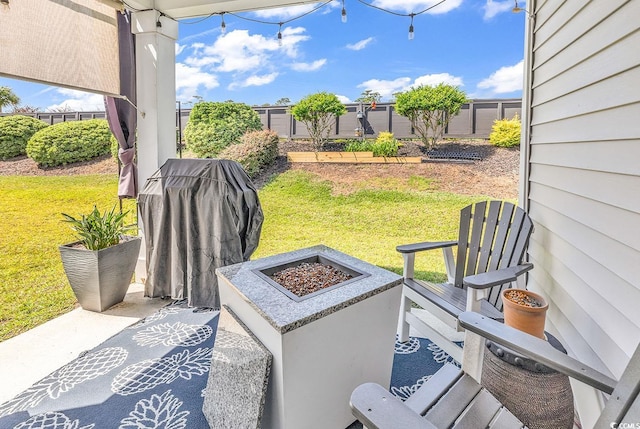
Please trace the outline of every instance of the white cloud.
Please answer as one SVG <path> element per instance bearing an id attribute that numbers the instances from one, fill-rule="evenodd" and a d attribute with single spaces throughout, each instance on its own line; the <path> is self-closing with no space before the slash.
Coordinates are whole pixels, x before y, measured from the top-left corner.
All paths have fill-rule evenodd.
<path id="1" fill-rule="evenodd" d="M 82 111 L 104 111 L 104 99 L 103 95 L 84 92 L 82 91 L 63 88 L 57 88 L 56 92 L 67 98 L 60 103 L 48 106 L 46 109 L 50 111 L 57 110 Z"/>
<path id="2" fill-rule="evenodd" d="M 484 12 L 484 16 L 482 17 L 486 20 L 489 20 L 501 13 L 509 11 L 513 8 L 514 3 L 510 0 L 498 1 L 491 0 L 487 0 L 486 4 L 483 6 Z"/>
<path id="3" fill-rule="evenodd" d="M 260 86 L 268 84 L 273 82 L 280 73 L 274 72 L 269 74 L 263 75 L 253 75 L 239 82 L 234 82 L 229 85 L 228 89 L 231 90 L 238 88 L 253 86 Z"/>
<path id="4" fill-rule="evenodd" d="M 393 93 L 401 91 L 411 83 L 411 79 L 407 77 L 402 77 L 394 80 L 387 80 L 371 79 L 360 84 L 356 86 L 365 90 L 369 89 L 379 93 L 383 99 L 393 98 Z"/>
<path id="5" fill-rule="evenodd" d="M 455 86 L 464 86 L 463 81 L 461 77 L 452 76 L 448 73 L 440 73 L 438 74 L 433 74 L 421 76 L 415 79 L 413 86 L 417 86 L 426 85 L 434 86 L 443 83 Z"/>
<path id="6" fill-rule="evenodd" d="M 176 56 L 183 52 L 184 48 L 185 50 L 186 45 L 181 45 L 177 43 L 175 43 L 175 54 Z"/>
<path id="7" fill-rule="evenodd" d="M 523 86 L 524 60 L 521 60 L 520 62 L 512 66 L 506 66 L 502 67 L 492 74 L 487 78 L 482 80 L 477 86 L 480 89 L 490 90 L 491 94 L 503 94 L 522 90 Z"/>
<path id="8" fill-rule="evenodd" d="M 434 8 L 430 10 L 426 13 L 435 14 L 439 14 L 446 13 L 460 6 L 463 0 L 448 0 L 434 7 L 434 6 L 442 0 L 375 0 L 372 4 L 381 8 L 406 13 L 412 13 L 419 12 L 430 7 Z"/>
<path id="9" fill-rule="evenodd" d="M 214 27 L 196 34 L 191 35 L 179 38 L 183 43 L 188 41 L 193 40 L 212 34 L 216 33 L 221 32 L 221 28 L 220 27 L 216 27 L 214 22 Z"/>
<path id="10" fill-rule="evenodd" d="M 373 41 L 375 40 L 373 36 L 368 38 L 364 39 L 357 42 L 353 44 L 348 44 L 347 43 L 346 48 L 351 50 L 358 51 L 363 49 Z"/>
<path id="11" fill-rule="evenodd" d="M 193 67 L 180 63 L 176 63 L 176 83 L 177 99 L 186 101 L 190 100 L 194 95 L 198 95 L 198 90 L 201 86 L 207 89 L 212 89 L 218 87 L 219 83 L 216 76 L 202 71 L 197 67 Z"/>
<path id="12" fill-rule="evenodd" d="M 451 75 L 448 73 L 441 73 L 439 74 L 423 75 L 412 81 L 410 77 L 401 77 L 394 80 L 386 80 L 372 79 L 364 82 L 358 85 L 359 88 L 368 89 L 379 93 L 383 99 L 392 99 L 394 93 L 408 90 L 412 87 L 423 85 L 436 85 L 440 83 L 444 83 L 456 86 L 464 86 L 462 78 Z"/>
<path id="13" fill-rule="evenodd" d="M 251 34 L 246 30 L 234 30 L 218 37 L 212 45 L 202 47 L 200 44 L 193 44 L 194 52 L 184 63 L 194 67 L 210 67 L 219 72 L 249 72 L 263 69 L 273 65 L 272 55 L 281 53 L 291 58 L 298 57 L 299 44 L 309 39 L 303 27 L 289 27 L 282 30 L 282 46 L 279 45 L 276 37 L 270 38 L 257 34 Z"/>
<path id="14" fill-rule="evenodd" d="M 292 64 L 291 67 L 294 71 L 305 72 L 315 71 L 319 69 L 326 64 L 327 60 L 325 59 L 319 59 L 311 63 L 297 62 Z"/>
<path id="15" fill-rule="evenodd" d="M 232 81 L 228 86 L 229 89 L 265 85 L 274 81 L 278 75 L 283 63 L 288 63 L 287 59 L 294 60 L 300 55 L 301 44 L 309 38 L 304 27 L 284 27 L 282 31 L 281 45 L 275 35 L 269 38 L 259 34 L 252 34 L 247 30 L 235 30 L 219 36 L 212 44 L 192 43 L 192 52 L 184 61 L 183 67 L 188 67 L 191 73 L 202 72 L 197 77 L 204 82 L 208 82 L 204 77 L 213 74 L 228 73 Z M 291 68 L 297 71 L 314 71 L 325 65 L 327 59 L 321 59 L 308 63 L 295 60 Z M 214 78 L 216 87 L 218 81 Z M 198 88 L 191 85 L 191 89 Z"/>
<path id="16" fill-rule="evenodd" d="M 58 88 L 51 86 L 47 87 L 45 87 L 45 88 L 39 91 L 32 95 L 32 97 L 40 96 L 41 95 L 57 89 L 59 89 Z"/>
<path id="17" fill-rule="evenodd" d="M 352 101 L 347 97 L 343 95 L 340 95 L 336 94 L 336 96 L 340 102 L 344 104 L 349 103 Z"/>
<path id="18" fill-rule="evenodd" d="M 306 30 L 304 27 L 287 27 L 282 30 L 282 44 L 281 49 L 289 58 L 294 58 L 298 57 L 299 53 L 299 47 L 300 43 L 309 40 L 310 36 L 303 34 Z"/>
<path id="19" fill-rule="evenodd" d="M 262 66 L 266 61 L 266 55 L 268 51 L 276 50 L 278 46 L 276 40 L 269 40 L 261 35 L 250 35 L 247 30 L 235 30 L 217 38 L 213 45 L 207 46 L 201 48 L 198 46 L 193 55 L 184 61 L 189 65 L 195 67 L 213 66 L 215 71 L 226 72 L 244 72 L 256 69 Z"/>

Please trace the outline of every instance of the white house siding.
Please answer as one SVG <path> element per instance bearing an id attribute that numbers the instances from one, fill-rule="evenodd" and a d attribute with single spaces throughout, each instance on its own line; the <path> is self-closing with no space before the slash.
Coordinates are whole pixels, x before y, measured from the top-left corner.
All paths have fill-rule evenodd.
<path id="1" fill-rule="evenodd" d="M 536 265 L 530 276 L 529 288 L 543 292 L 550 300 L 548 324 L 551 330 L 559 334 L 570 353 L 618 378 L 640 340 L 640 0 L 602 0 L 580 1 L 541 0 L 527 2 L 536 19 L 528 21 L 533 30 L 528 38 L 525 66 L 527 90 L 524 103 L 530 104 L 530 111 L 523 105 L 525 140 L 529 140 L 529 147 L 522 151 L 524 157 L 521 200 L 529 211 L 536 227 L 529 250 L 530 260 Z"/>

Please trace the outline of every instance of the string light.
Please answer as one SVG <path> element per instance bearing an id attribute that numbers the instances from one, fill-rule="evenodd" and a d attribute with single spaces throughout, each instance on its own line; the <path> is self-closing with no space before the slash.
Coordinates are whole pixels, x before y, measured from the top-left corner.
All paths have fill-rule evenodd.
<path id="1" fill-rule="evenodd" d="M 225 34 L 226 28 L 226 24 L 224 20 L 224 15 L 227 14 L 243 20 L 262 24 L 273 25 L 279 25 L 277 36 L 278 43 L 280 47 L 283 43 L 282 26 L 291 22 L 299 19 L 316 11 L 332 2 L 334 0 L 328 0 L 308 11 L 284 21 L 278 22 L 271 22 L 244 16 L 231 12 L 216 12 L 195 21 L 188 22 L 182 21 L 183 24 L 195 24 L 203 21 L 214 15 L 221 15 L 221 32 Z M 357 0 L 360 4 L 397 16 L 410 17 L 410 23 L 408 37 L 409 40 L 413 40 L 415 35 L 413 22 L 414 17 L 425 13 L 447 1 L 448 0 L 442 0 L 418 12 L 406 13 L 401 13 L 386 9 L 367 2 L 363 0 Z M 342 0 L 341 19 L 343 23 L 347 23 L 347 14 L 345 4 L 345 0 Z M 515 0 L 515 5 L 512 12 L 519 12 L 523 11 L 532 17 L 526 10 L 518 7 L 518 0 Z M 0 4 L 8 4 L 9 0 L 0 0 Z"/>
<path id="2" fill-rule="evenodd" d="M 519 7 L 518 0 L 514 0 L 514 7 L 512 8 L 512 12 L 515 13 L 517 13 L 524 12 L 528 17 L 533 19 L 534 17 L 535 16 L 531 14 L 524 8 Z"/>
<path id="3" fill-rule="evenodd" d="M 347 13 L 345 7 L 344 0 L 342 0 L 342 4 L 341 19 L 342 23 L 346 23 L 347 21 Z"/>
<path id="4" fill-rule="evenodd" d="M 280 46 L 282 46 L 283 42 L 282 41 L 282 35 L 281 31 L 283 23 L 279 23 L 279 29 L 277 34 L 278 44 Z"/>
<path id="5" fill-rule="evenodd" d="M 413 25 L 414 13 L 410 14 L 411 20 L 410 26 L 409 27 L 408 40 L 413 40 L 414 38 L 414 27 Z"/>
<path id="6" fill-rule="evenodd" d="M 517 0 L 514 0 L 515 5 L 514 6 L 512 10 L 513 13 L 517 13 L 522 12 L 525 10 L 521 8 L 520 8 Z"/>

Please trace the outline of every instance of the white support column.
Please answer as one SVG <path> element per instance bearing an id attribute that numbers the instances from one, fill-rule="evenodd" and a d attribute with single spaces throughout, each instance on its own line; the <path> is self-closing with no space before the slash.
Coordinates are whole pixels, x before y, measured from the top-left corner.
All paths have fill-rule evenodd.
<path id="1" fill-rule="evenodd" d="M 176 157 L 175 104 L 176 97 L 175 74 L 175 42 L 178 36 L 178 22 L 162 15 L 157 10 L 147 10 L 133 13 L 132 31 L 136 36 L 136 75 L 138 118 L 137 133 L 137 160 L 139 189 L 143 188 L 147 179 L 168 159 Z M 136 271 L 136 280 L 146 279 L 145 250 L 143 245 Z"/>

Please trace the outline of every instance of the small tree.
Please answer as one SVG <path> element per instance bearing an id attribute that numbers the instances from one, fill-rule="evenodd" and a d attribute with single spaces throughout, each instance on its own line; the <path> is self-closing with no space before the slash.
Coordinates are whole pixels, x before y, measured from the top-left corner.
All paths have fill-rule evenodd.
<path id="1" fill-rule="evenodd" d="M 305 124 L 311 137 L 316 150 L 320 150 L 328 138 L 331 128 L 334 126 L 336 118 L 346 113 L 346 108 L 339 100 L 336 95 L 325 92 L 320 92 L 307 96 L 291 108 L 291 113 L 296 120 Z"/>
<path id="2" fill-rule="evenodd" d="M 367 89 L 361 93 L 360 97 L 359 97 L 354 101 L 369 104 L 377 103 L 381 100 L 381 96 L 379 92 L 373 91 L 369 89 Z"/>
<path id="3" fill-rule="evenodd" d="M 278 99 L 275 103 L 276 106 L 288 105 L 292 103 L 291 102 L 289 98 L 285 97 Z"/>
<path id="4" fill-rule="evenodd" d="M 36 113 L 41 111 L 40 107 L 36 106 L 26 105 L 20 106 L 14 105 L 13 108 L 12 113 L 16 114 L 25 113 Z"/>
<path id="5" fill-rule="evenodd" d="M 2 113 L 2 109 L 6 106 L 14 106 L 20 103 L 20 99 L 10 88 L 5 86 L 0 86 L 0 113 Z"/>
<path id="6" fill-rule="evenodd" d="M 427 148 L 432 149 L 443 135 L 451 117 L 457 114 L 462 106 L 467 100 L 465 92 L 452 85 L 442 83 L 436 86 L 425 85 L 413 88 L 405 92 L 396 94 L 395 110 L 401 115 L 407 117 Z"/>

